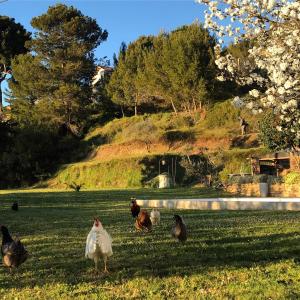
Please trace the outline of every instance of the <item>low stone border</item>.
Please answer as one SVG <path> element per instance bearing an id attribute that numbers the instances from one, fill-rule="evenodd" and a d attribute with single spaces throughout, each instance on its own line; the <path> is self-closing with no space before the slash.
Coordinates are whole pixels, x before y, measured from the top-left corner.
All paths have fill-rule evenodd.
<path id="1" fill-rule="evenodd" d="M 290 185 L 286 184 L 271 184 L 273 185 L 269 185 L 269 196 L 274 197 L 278 197 L 280 198 L 285 197 L 292 198 L 296 198 L 300 197 L 300 185 L 294 184 Z M 249 183 L 247 184 L 234 184 L 227 186 L 226 191 L 233 194 L 238 195 L 240 195 L 250 197 L 259 197 L 260 195 L 260 191 L 259 184 L 257 183 Z"/>
<path id="2" fill-rule="evenodd" d="M 283 210 L 300 211 L 300 198 L 277 198 L 229 198 L 187 199 L 172 199 L 164 200 L 148 199 L 150 200 L 138 199 L 137 202 L 139 206 L 146 207 L 166 208 L 173 209 L 181 209 L 216 210 Z"/>

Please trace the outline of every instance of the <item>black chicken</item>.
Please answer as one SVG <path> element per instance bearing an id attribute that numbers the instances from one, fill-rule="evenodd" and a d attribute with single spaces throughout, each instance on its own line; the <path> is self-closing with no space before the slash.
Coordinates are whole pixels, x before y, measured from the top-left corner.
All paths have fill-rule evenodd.
<path id="1" fill-rule="evenodd" d="M 69 187 L 74 190 L 74 191 L 79 192 L 81 188 L 83 185 L 84 184 L 78 184 L 74 182 L 71 184 L 69 184 Z"/>
<path id="2" fill-rule="evenodd" d="M 187 231 L 185 223 L 184 223 L 182 218 L 178 215 L 174 215 L 175 224 L 173 226 L 171 232 L 172 236 L 177 239 L 181 242 L 185 242 L 187 239 Z"/>
<path id="3" fill-rule="evenodd" d="M 19 239 L 13 240 L 8 230 L 5 226 L 0 226 L 0 229 L 2 233 L 2 241 L 1 250 L 3 265 L 10 268 L 10 270 L 19 266 L 23 263 L 25 262 L 28 257 L 28 253 L 27 251 Z"/>
<path id="4" fill-rule="evenodd" d="M 12 210 L 17 211 L 18 211 L 19 206 L 18 208 L 18 202 L 14 202 L 11 207 Z"/>
<path id="5" fill-rule="evenodd" d="M 137 198 L 131 198 L 132 202 L 131 200 L 131 205 L 130 203 L 132 217 L 137 218 L 140 212 L 140 206 L 137 204 L 136 199 Z"/>

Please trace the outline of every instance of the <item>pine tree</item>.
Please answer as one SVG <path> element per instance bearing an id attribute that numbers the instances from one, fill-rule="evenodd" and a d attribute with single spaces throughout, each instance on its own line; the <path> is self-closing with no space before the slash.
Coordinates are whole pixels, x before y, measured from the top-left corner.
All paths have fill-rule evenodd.
<path id="1" fill-rule="evenodd" d="M 152 88 L 153 91 L 158 91 L 161 97 L 165 98 L 171 105 L 175 113 L 179 109 L 188 111 L 195 110 L 201 106 L 203 102 L 207 102 L 210 98 L 216 68 L 214 62 L 214 55 L 213 48 L 215 44 L 214 38 L 210 36 L 208 31 L 203 28 L 198 22 L 191 25 L 181 27 L 168 34 L 163 33 L 158 38 L 154 44 L 154 50 L 147 56 L 145 77 L 148 83 Z"/>
<path id="2" fill-rule="evenodd" d="M 49 8 L 47 13 L 32 19 L 31 24 L 35 31 L 34 37 L 29 44 L 31 53 L 14 59 L 13 65 L 15 82 L 10 85 L 14 98 L 12 102 L 13 110 L 13 116 L 20 121 L 30 123 L 32 114 L 41 122 L 47 122 L 53 126 L 64 127 L 67 131 L 77 135 L 83 127 L 91 105 L 92 87 L 90 83 L 95 71 L 94 49 L 107 39 L 108 33 L 100 28 L 94 19 L 84 15 L 74 7 L 58 4 Z"/>
<path id="3" fill-rule="evenodd" d="M 144 83 L 141 79 L 140 74 L 144 72 L 145 66 L 145 56 L 147 52 L 151 50 L 152 46 L 153 37 L 147 37 L 143 36 L 138 39 L 134 43 L 130 43 L 127 49 L 125 44 L 121 45 L 120 51 L 118 59 L 118 64 L 116 69 L 112 75 L 108 87 L 108 91 L 113 101 L 123 107 L 129 107 L 134 109 L 134 114 L 137 115 L 138 111 L 138 106 L 142 103 L 147 101 L 147 97 L 148 95 L 145 89 Z"/>
<path id="4" fill-rule="evenodd" d="M 7 79 L 7 74 L 12 72 L 11 71 L 10 65 L 13 58 L 17 55 L 22 53 L 26 53 L 28 50 L 25 45 L 28 40 L 30 40 L 30 33 L 26 31 L 24 27 L 20 24 L 15 22 L 15 20 L 6 16 L 0 16 L 0 73 L 0 114 L 2 111 L 2 105 L 3 107 L 2 99 L 2 95 L 1 82 Z"/>

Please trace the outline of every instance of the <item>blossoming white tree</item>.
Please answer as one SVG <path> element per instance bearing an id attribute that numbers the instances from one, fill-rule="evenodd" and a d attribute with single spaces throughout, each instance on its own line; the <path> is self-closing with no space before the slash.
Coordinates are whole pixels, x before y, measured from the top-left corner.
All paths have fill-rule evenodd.
<path id="1" fill-rule="evenodd" d="M 207 7 L 205 14 L 205 27 L 212 29 L 219 37 L 219 43 L 215 50 L 217 55 L 216 63 L 220 70 L 219 80 L 233 79 L 241 85 L 257 84 L 258 88 L 251 91 L 248 97 L 252 100 L 245 105 L 255 113 L 272 108 L 280 121 L 276 129 L 287 135 L 290 149 L 299 149 L 300 143 L 300 43 L 300 0 L 222 0 L 216 1 L 196 0 L 200 3 L 204 3 Z M 248 60 L 241 62 L 229 54 L 222 56 L 222 47 L 225 38 L 231 39 L 236 43 L 245 39 L 253 41 L 249 51 Z M 235 99 L 235 102 L 241 105 L 240 99 Z"/>

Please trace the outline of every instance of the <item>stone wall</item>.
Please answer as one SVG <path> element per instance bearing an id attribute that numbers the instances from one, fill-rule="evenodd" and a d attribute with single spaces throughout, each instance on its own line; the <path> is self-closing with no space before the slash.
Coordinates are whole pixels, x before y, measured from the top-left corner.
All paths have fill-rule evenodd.
<path id="1" fill-rule="evenodd" d="M 300 197 L 300 185 L 292 185 L 278 184 L 274 184 L 269 186 L 269 196 L 274 197 Z M 245 196 L 260 197 L 260 192 L 259 185 L 260 184 L 257 183 L 253 184 L 240 184 L 242 185 L 234 184 L 227 187 L 226 191 L 230 193 Z"/>

